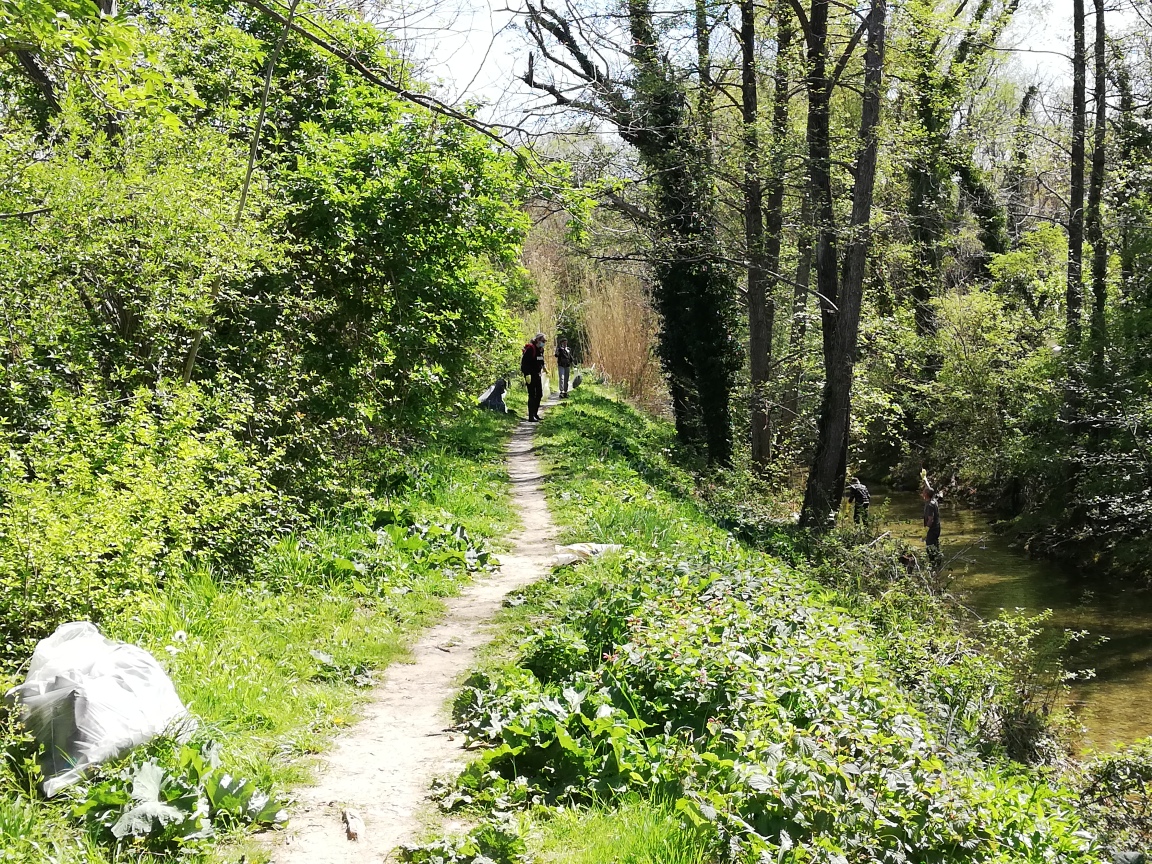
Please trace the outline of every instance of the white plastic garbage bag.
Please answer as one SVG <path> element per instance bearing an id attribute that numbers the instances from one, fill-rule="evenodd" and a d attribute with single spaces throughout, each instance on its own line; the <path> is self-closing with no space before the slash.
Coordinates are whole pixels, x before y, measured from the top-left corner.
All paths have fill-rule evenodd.
<path id="1" fill-rule="evenodd" d="M 609 552 L 618 552 L 624 548 L 618 544 L 579 543 L 565 546 L 558 545 L 554 547 L 556 553 L 549 561 L 550 567 L 564 566 L 588 559 L 595 556 Z"/>
<path id="2" fill-rule="evenodd" d="M 51 636 L 37 643 L 25 682 L 9 691 L 5 698 L 20 705 L 23 722 L 43 747 L 44 794 L 50 797 L 81 778 L 86 768 L 123 754 L 167 730 L 190 729 L 193 723 L 166 673 L 148 652 L 137 646 L 106 639 L 91 622 L 74 622 L 61 625 Z"/>

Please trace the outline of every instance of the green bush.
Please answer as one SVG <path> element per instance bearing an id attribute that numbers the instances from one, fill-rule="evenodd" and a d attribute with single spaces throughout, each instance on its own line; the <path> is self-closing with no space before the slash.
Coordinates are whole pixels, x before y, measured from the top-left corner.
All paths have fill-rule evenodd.
<path id="1" fill-rule="evenodd" d="M 112 424 L 93 399 L 54 392 L 39 430 L 20 449 L 11 441 L 0 470 L 0 662 L 10 666 L 23 661 L 33 644 L 65 620 L 90 618 L 96 620 L 120 609 L 131 592 L 161 582 L 166 575 L 194 566 L 244 568 L 264 537 L 289 517 L 283 502 L 263 477 L 260 458 L 233 434 L 244 416 L 221 416 L 195 387 L 163 392 L 138 391 Z"/>
<path id="2" fill-rule="evenodd" d="M 1152 739 L 1146 739 L 1112 753 L 1100 754 L 1087 761 L 1083 766 L 1079 777 L 1080 801 L 1093 821 L 1102 827 L 1109 847 L 1114 852 L 1152 849 Z"/>

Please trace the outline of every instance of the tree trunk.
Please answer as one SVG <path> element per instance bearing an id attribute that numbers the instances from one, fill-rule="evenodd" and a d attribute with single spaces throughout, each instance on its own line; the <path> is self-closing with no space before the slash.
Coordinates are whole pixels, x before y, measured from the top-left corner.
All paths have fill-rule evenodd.
<path id="1" fill-rule="evenodd" d="M 634 147 L 650 179 L 653 196 L 651 234 L 655 247 L 649 259 L 655 276 L 651 296 L 661 321 L 657 349 L 670 386 L 677 431 L 683 442 L 692 445 L 706 444 L 711 463 L 726 464 L 731 456 L 731 418 L 729 402 L 734 372 L 743 365 L 742 351 L 733 347 L 734 281 L 720 249 L 715 213 L 716 201 L 708 132 L 714 86 L 710 79 L 708 10 L 704 0 L 696 3 L 700 85 L 698 107 L 700 116 L 693 116 L 688 74 L 676 67 L 660 43 L 663 27 L 656 24 L 650 0 L 625 0 L 624 9 L 631 46 L 618 46 L 631 66 L 626 85 L 615 81 L 595 60 L 599 46 L 583 42 L 583 29 L 549 7 L 527 4 L 528 32 L 545 58 L 588 84 L 589 102 L 568 97 L 563 88 L 536 78 L 531 61 L 523 79 L 530 87 L 549 93 L 558 105 L 611 121 L 623 140 Z M 567 60 L 553 54 L 547 38 L 556 40 Z"/>
<path id="2" fill-rule="evenodd" d="M 782 401 L 780 432 L 778 446 L 782 446 L 791 433 L 798 416 L 799 404 L 799 393 L 803 369 L 802 354 L 807 328 L 807 306 L 812 259 L 811 205 L 809 195 L 803 197 L 797 240 L 797 263 L 794 282 L 788 348 L 789 363 L 788 386 Z"/>
<path id="3" fill-rule="evenodd" d="M 711 156 L 714 104 L 713 83 L 711 77 L 710 31 L 708 21 L 706 0 L 695 0 L 695 19 L 699 85 L 698 104 L 699 121 L 698 126 L 702 140 L 701 145 L 710 163 Z"/>
<path id="4" fill-rule="evenodd" d="M 1013 160 L 1007 176 L 1008 196 L 1008 231 L 1013 249 L 1018 247 L 1023 233 L 1027 210 L 1024 192 L 1024 185 L 1028 162 L 1027 138 L 1026 137 L 1028 124 L 1031 118 L 1032 104 L 1038 92 L 1037 85 L 1030 85 L 1020 103 L 1013 143 Z"/>
<path id="5" fill-rule="evenodd" d="M 766 389 L 770 375 L 775 308 L 771 292 L 772 274 L 778 270 L 782 228 L 785 174 L 784 154 L 788 121 L 787 91 L 788 81 L 786 53 L 790 47 L 793 30 L 786 4 L 778 4 L 778 32 L 774 82 L 771 162 L 769 170 L 767 201 L 765 202 L 760 178 L 759 145 L 756 125 L 758 104 L 755 46 L 755 0 L 741 0 L 742 89 L 745 156 L 745 228 L 748 263 L 749 364 L 751 392 L 751 445 L 753 462 L 762 470 L 771 461 L 773 438 Z"/>
<path id="6" fill-rule="evenodd" d="M 1082 275 L 1082 261 L 1084 230 L 1085 104 L 1086 74 L 1084 0 L 1073 0 L 1074 34 L 1072 118 L 1072 131 L 1070 173 L 1070 198 L 1068 220 L 1068 244 L 1066 299 L 1066 329 L 1065 342 L 1066 362 L 1073 365 L 1081 341 Z"/>
<path id="7" fill-rule="evenodd" d="M 813 203 L 816 238 L 814 256 L 817 290 L 820 302 L 825 369 L 827 374 L 831 361 L 831 348 L 838 288 L 837 258 L 831 173 L 830 105 L 832 84 L 827 73 L 827 51 L 829 0 L 812 0 L 809 24 L 807 88 L 808 92 L 807 137 L 809 156 L 810 192 Z"/>
<path id="8" fill-rule="evenodd" d="M 1106 337 L 1106 278 L 1108 250 L 1102 222 L 1102 202 L 1106 165 L 1106 38 L 1103 0 L 1094 0 L 1095 18 L 1094 63 L 1094 104 L 1095 112 L 1092 159 L 1086 218 L 1086 233 L 1092 248 L 1092 283 L 1093 303 L 1090 328 L 1092 367 L 1095 372 L 1102 372 Z"/>
<path id="9" fill-rule="evenodd" d="M 1119 162 L 1125 172 L 1132 170 L 1136 123 L 1134 97 L 1129 72 L 1123 55 L 1115 58 L 1114 71 L 1117 87 L 1120 92 L 1119 107 Z M 1132 195 L 1126 185 L 1118 191 L 1117 208 L 1120 212 L 1120 284 L 1122 296 L 1130 297 L 1135 258 L 1131 235 L 1131 220 L 1126 208 Z"/>
<path id="10" fill-rule="evenodd" d="M 941 244 L 945 233 L 944 201 L 945 197 L 942 158 L 946 135 L 941 128 L 938 100 L 942 97 L 932 74 L 939 59 L 933 56 L 919 58 L 924 67 L 917 77 L 917 114 L 925 139 L 916 150 L 909 164 L 909 184 L 910 194 L 908 208 L 909 231 L 919 266 L 912 277 L 910 286 L 914 304 L 914 319 L 917 336 L 922 339 L 934 336 L 937 330 L 932 301 L 939 292 L 942 268 Z"/>
<path id="11" fill-rule="evenodd" d="M 751 457 L 757 470 L 763 471 L 771 459 L 771 445 L 765 386 L 767 380 L 771 347 L 771 315 L 767 290 L 768 276 L 765 270 L 763 210 L 763 192 L 760 175 L 758 121 L 758 92 L 756 62 L 756 13 L 754 0 L 740 0 L 740 26 L 744 168 L 744 221 L 747 269 L 747 303 L 749 334 L 750 430 Z"/>
<path id="12" fill-rule="evenodd" d="M 787 165 L 787 142 L 789 130 L 789 73 L 788 58 L 795 35 L 795 23 L 787 0 L 780 0 L 777 6 L 777 52 L 773 80 L 772 150 L 765 207 L 766 231 L 764 254 L 766 271 L 768 275 L 765 322 L 766 342 L 766 379 L 771 376 L 773 364 L 773 332 L 775 324 L 775 291 L 778 281 L 784 219 L 784 206 Z M 774 437 L 770 428 L 766 439 L 771 442 Z M 773 412 L 768 411 L 769 426 Z"/>
<path id="13" fill-rule="evenodd" d="M 14 52 L 18 63 L 23 72 L 39 91 L 43 101 L 43 110 L 38 111 L 36 121 L 39 132 L 46 133 L 49 129 L 51 119 L 60 113 L 61 108 L 55 85 L 44 68 L 35 52 L 27 50 L 18 50 Z"/>
<path id="14" fill-rule="evenodd" d="M 855 173 L 849 236 L 831 339 L 826 335 L 827 366 L 816 449 L 808 478 L 801 523 L 807 527 L 823 527 L 838 506 L 843 490 L 851 406 L 851 392 L 863 291 L 863 282 L 869 242 L 869 226 L 876 171 L 886 26 L 886 0 L 873 0 L 869 15 L 864 84 L 859 135 L 860 144 Z"/>

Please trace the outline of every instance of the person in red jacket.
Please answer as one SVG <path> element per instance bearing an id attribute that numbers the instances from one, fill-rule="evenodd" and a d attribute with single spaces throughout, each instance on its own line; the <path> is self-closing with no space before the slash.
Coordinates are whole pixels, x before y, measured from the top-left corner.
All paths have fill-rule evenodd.
<path id="1" fill-rule="evenodd" d="M 535 422 L 540 421 L 539 410 L 543 395 L 543 376 L 545 369 L 545 361 L 544 348 L 546 338 L 543 333 L 537 333 L 534 339 L 522 348 L 521 367 L 521 372 L 525 376 L 528 393 L 528 420 Z"/>

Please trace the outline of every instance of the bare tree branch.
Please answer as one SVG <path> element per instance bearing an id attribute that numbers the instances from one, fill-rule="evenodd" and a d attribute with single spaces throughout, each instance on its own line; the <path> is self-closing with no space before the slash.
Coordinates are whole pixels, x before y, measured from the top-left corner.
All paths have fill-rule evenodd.
<path id="1" fill-rule="evenodd" d="M 502 147 L 511 149 L 511 145 L 492 129 L 499 124 L 486 124 L 430 95 L 413 91 L 388 79 L 384 74 L 368 67 L 349 50 L 322 37 L 285 16 L 260 0 L 240 0 L 245 4 L 287 27 L 333 56 L 341 60 L 371 83 L 396 95 L 405 101 L 461 123 L 491 139 Z"/>

